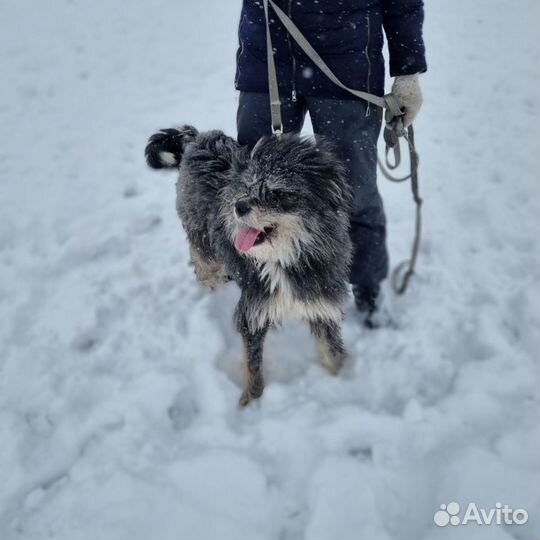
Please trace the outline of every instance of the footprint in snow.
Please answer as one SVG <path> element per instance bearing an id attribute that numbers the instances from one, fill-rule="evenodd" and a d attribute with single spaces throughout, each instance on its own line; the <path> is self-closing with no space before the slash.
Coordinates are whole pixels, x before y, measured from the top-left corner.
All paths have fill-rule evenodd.
<path id="1" fill-rule="evenodd" d="M 158 228 L 161 224 L 162 220 L 160 216 L 153 215 L 142 218 L 136 221 L 130 226 L 129 231 L 132 234 L 140 235 L 145 234 L 152 232 Z"/>
<path id="2" fill-rule="evenodd" d="M 95 331 L 91 330 L 89 331 L 84 331 L 74 338 L 72 342 L 72 347 L 79 352 L 84 353 L 89 353 L 93 351 L 99 345 L 101 341 L 99 337 Z"/>
<path id="3" fill-rule="evenodd" d="M 126 198 L 132 198 L 136 197 L 140 195 L 140 192 L 137 186 L 133 185 L 130 185 L 125 188 L 123 192 L 123 197 Z"/>

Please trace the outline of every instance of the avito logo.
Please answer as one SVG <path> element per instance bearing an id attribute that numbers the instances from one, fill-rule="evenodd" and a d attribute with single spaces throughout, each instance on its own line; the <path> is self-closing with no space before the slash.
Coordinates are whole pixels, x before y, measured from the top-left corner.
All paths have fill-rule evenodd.
<path id="1" fill-rule="evenodd" d="M 462 525 L 473 523 L 480 525 L 489 525 L 493 524 L 500 525 L 504 524 L 507 525 L 513 524 L 520 525 L 527 523 L 528 519 L 528 512 L 522 508 L 513 509 L 508 505 L 497 502 L 494 507 L 488 509 L 480 508 L 473 502 L 468 504 L 462 518 L 460 515 L 461 507 L 457 502 L 451 502 L 447 504 L 441 504 L 439 510 L 435 512 L 433 519 L 436 525 L 443 527 L 449 525 L 453 526 Z"/>

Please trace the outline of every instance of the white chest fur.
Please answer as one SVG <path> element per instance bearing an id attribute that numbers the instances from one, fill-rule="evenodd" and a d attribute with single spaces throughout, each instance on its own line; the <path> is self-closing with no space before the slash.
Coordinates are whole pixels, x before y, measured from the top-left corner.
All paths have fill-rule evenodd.
<path id="1" fill-rule="evenodd" d="M 254 306 L 250 317 L 253 325 L 258 328 L 264 327 L 267 323 L 274 324 L 279 324 L 285 319 L 290 318 L 307 321 L 322 320 L 339 322 L 342 318 L 342 309 L 338 302 L 322 298 L 307 300 L 302 299 L 297 296 L 284 268 L 279 264 L 271 262 L 261 263 L 259 267 L 261 281 L 265 282 L 269 288 L 270 294 L 269 298 L 261 304 Z"/>

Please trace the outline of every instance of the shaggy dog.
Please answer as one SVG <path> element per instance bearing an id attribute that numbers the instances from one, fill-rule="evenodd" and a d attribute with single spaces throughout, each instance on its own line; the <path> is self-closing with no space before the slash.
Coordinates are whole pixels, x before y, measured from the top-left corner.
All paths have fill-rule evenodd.
<path id="1" fill-rule="evenodd" d="M 342 166 L 328 142 L 287 134 L 262 138 L 251 151 L 220 131 L 199 132 L 189 125 L 176 129 L 165 129 L 151 136 L 146 151 L 147 162 L 151 168 L 179 168 L 177 187 L 177 210 L 189 240 L 197 279 L 212 289 L 229 278 L 235 280 L 241 289 L 241 296 L 235 312 L 236 326 L 243 339 L 247 372 L 245 388 L 240 400 L 242 406 L 261 396 L 264 388 L 262 369 L 263 343 L 267 330 L 287 316 L 307 321 L 316 339 L 321 363 L 333 374 L 338 373 L 345 355 L 341 333 L 341 322 L 348 289 L 348 275 L 352 248 L 348 233 L 351 195 Z"/>

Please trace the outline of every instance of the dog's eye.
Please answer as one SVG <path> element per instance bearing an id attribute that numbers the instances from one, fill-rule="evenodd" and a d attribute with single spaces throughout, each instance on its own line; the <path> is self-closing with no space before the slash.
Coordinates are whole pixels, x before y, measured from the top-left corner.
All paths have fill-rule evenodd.
<path id="1" fill-rule="evenodd" d="M 267 192 L 265 198 L 267 203 L 273 207 L 278 208 L 285 211 L 289 211 L 293 209 L 297 205 L 298 199 L 297 195 L 293 193 L 283 190 L 279 190 L 275 189 Z"/>
<path id="2" fill-rule="evenodd" d="M 278 190 L 268 190 L 265 194 L 265 199 L 267 203 L 272 204 L 278 204 L 281 200 L 283 198 L 283 194 L 282 191 Z"/>

